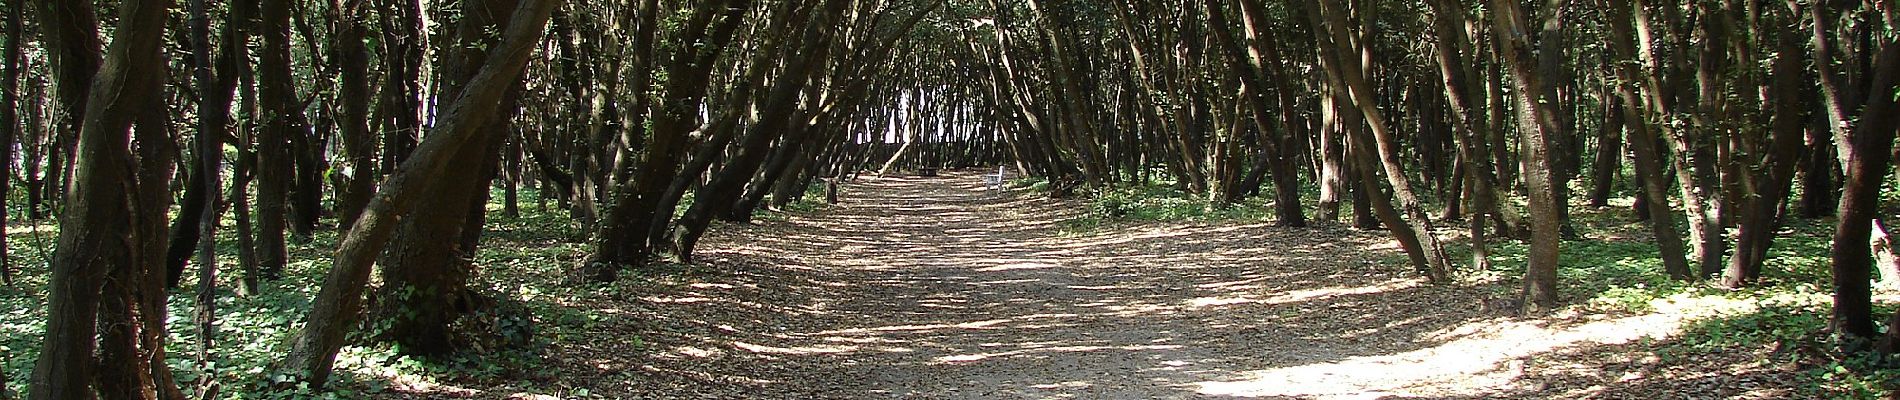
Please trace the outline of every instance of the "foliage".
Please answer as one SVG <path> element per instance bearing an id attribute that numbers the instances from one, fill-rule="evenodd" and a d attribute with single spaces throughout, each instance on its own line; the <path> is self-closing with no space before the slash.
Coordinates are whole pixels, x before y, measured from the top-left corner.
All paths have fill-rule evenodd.
<path id="1" fill-rule="evenodd" d="M 1204 196 L 1187 193 L 1172 187 L 1157 183 L 1144 185 L 1123 186 L 1099 189 L 1087 198 L 1088 212 L 1081 216 L 1064 222 L 1070 231 L 1085 232 L 1115 223 L 1177 221 L 1198 221 L 1202 222 L 1260 220 L 1271 219 L 1268 200 L 1256 197 L 1233 204 L 1222 205 L 1210 200 Z"/>
<path id="2" fill-rule="evenodd" d="M 1891 397 L 1900 382 L 1900 370 L 1892 369 L 1900 359 L 1882 361 L 1868 350 L 1868 343 L 1844 341 L 1828 329 L 1830 308 L 1826 294 L 1803 289 L 1768 288 L 1733 293 L 1725 300 L 1742 304 L 1741 311 L 1710 316 L 1690 323 L 1676 339 L 1658 347 L 1657 353 L 1666 359 L 1727 352 L 1741 352 L 1767 348 L 1771 362 L 1797 366 L 1800 370 L 1796 376 L 1805 397 L 1878 399 Z M 1890 305 L 1881 307 L 1882 314 L 1894 311 Z"/>
<path id="3" fill-rule="evenodd" d="M 229 219 L 220 236 L 220 291 L 216 305 L 219 331 L 212 353 L 215 361 L 208 372 L 196 369 L 200 337 L 191 320 L 196 308 L 194 269 L 188 269 L 185 285 L 170 295 L 169 363 L 187 392 L 204 373 L 214 374 L 222 386 L 220 399 L 337 399 L 398 396 L 396 382 L 486 381 L 535 378 L 547 344 L 573 336 L 601 317 L 597 313 L 572 307 L 570 299 L 601 295 L 602 287 L 565 288 L 556 284 L 562 267 L 577 261 L 584 250 L 584 230 L 571 223 L 564 210 L 521 207 L 521 217 L 511 218 L 500 213 L 500 204 L 493 204 L 482 253 L 477 255 L 477 291 L 495 300 L 498 311 L 464 318 L 494 329 L 508 341 L 525 341 L 525 346 L 507 346 L 435 360 L 404 356 L 393 346 L 368 340 L 376 322 L 368 321 L 338 357 L 338 370 L 326 392 L 300 387 L 281 392 L 259 392 L 260 382 L 292 378 L 264 374 L 284 354 L 326 272 L 337 234 L 332 230 L 320 231 L 307 243 L 290 245 L 291 256 L 282 281 L 265 282 L 259 293 L 244 295 L 236 293 L 241 273 L 236 267 L 236 248 Z M 23 393 L 35 359 L 46 317 L 44 293 L 47 254 L 35 242 L 52 242 L 58 229 L 49 222 L 36 228 L 21 224 L 10 229 L 8 242 L 20 281 L 14 288 L 0 288 L 0 361 L 11 393 Z M 530 190 L 521 197 L 531 199 L 536 194 Z"/>
<path id="4" fill-rule="evenodd" d="M 1887 398 L 1900 382 L 1900 371 L 1870 356 L 1865 343 L 1842 343 L 1828 328 L 1831 309 L 1829 260 L 1832 220 L 1791 220 L 1776 238 L 1758 286 L 1740 290 L 1724 290 L 1706 282 L 1685 283 L 1669 279 L 1663 270 L 1656 245 L 1644 234 L 1644 222 L 1627 221 L 1621 207 L 1612 212 L 1577 207 L 1572 218 L 1582 238 L 1563 242 L 1559 269 L 1562 295 L 1578 309 L 1614 313 L 1654 313 L 1660 305 L 1696 310 L 1701 316 L 1688 323 L 1679 334 L 1650 348 L 1664 360 L 1721 353 L 1751 353 L 1772 348 L 1772 361 L 1800 366 L 1800 383 L 1807 396 L 1833 398 Z M 1493 242 L 1490 271 L 1469 271 L 1467 280 L 1492 283 L 1493 296 L 1516 296 L 1516 283 L 1522 276 L 1527 245 L 1518 241 Z M 1469 246 L 1454 247 L 1455 259 L 1468 259 Z M 1894 310 L 1891 304 L 1882 304 L 1879 316 Z"/>

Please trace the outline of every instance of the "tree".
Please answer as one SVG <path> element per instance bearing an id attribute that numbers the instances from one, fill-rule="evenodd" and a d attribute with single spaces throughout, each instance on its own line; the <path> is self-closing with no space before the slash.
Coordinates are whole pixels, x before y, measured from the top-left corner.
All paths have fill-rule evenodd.
<path id="1" fill-rule="evenodd" d="M 379 263 L 383 282 L 375 314 L 379 320 L 387 322 L 387 331 L 378 333 L 398 344 L 407 355 L 445 356 L 465 345 L 450 328 L 463 315 L 488 311 L 477 305 L 486 303 L 467 286 L 474 269 L 471 261 L 476 254 L 491 181 L 496 176 L 502 141 L 509 135 L 514 99 L 521 85 L 515 84 L 503 94 L 495 116 L 489 117 L 476 142 L 457 151 L 448 162 L 461 167 L 436 178 L 441 181 L 430 185 L 435 206 L 417 209 L 405 217 Z M 509 16 L 503 12 L 514 9 L 512 0 L 492 0 L 465 3 L 447 61 L 444 86 L 445 97 L 454 98 L 459 92 L 471 90 L 464 86 L 486 59 L 495 42 L 485 33 L 506 30 Z"/>
<path id="2" fill-rule="evenodd" d="M 1355 147 L 1361 150 L 1361 174 L 1384 173 L 1392 191 L 1392 198 L 1386 198 L 1384 192 L 1368 179 L 1363 180 L 1363 190 L 1369 193 L 1380 220 L 1389 228 L 1411 258 L 1415 268 L 1435 282 L 1447 281 L 1452 268 L 1440 241 L 1433 232 L 1433 224 L 1413 190 L 1399 155 L 1397 139 L 1388 128 L 1384 114 L 1375 103 L 1375 96 L 1357 53 L 1344 9 L 1334 0 L 1321 0 L 1311 14 L 1322 52 L 1329 54 L 1321 58 L 1330 82 L 1347 94 L 1349 99 L 1363 115 L 1373 138 L 1366 138 L 1362 135 L 1351 135 Z M 1377 157 L 1377 164 L 1372 163 L 1373 157 Z"/>
<path id="3" fill-rule="evenodd" d="M 1773 82 L 1769 100 L 1773 110 L 1770 142 L 1764 143 L 1765 157 L 1753 156 L 1749 176 L 1762 178 L 1744 181 L 1747 196 L 1741 213 L 1735 253 L 1722 277 L 1722 286 L 1734 288 L 1751 285 L 1758 279 L 1768 256 L 1767 252 L 1780 225 L 1783 200 L 1789 196 L 1801 152 L 1807 150 L 1803 144 L 1809 121 L 1808 96 L 1804 95 L 1800 82 L 1806 81 L 1805 55 L 1796 34 L 1783 34 L 1778 37 L 1772 75 L 1782 78 Z M 1787 18 L 1795 22 L 1799 18 Z M 1790 28 L 1784 32 L 1796 32 Z"/>
<path id="4" fill-rule="evenodd" d="M 1497 0 L 1493 2 L 1495 30 L 1505 62 L 1515 85 L 1522 166 L 1529 193 L 1529 205 L 1532 223 L 1532 240 L 1524 281 L 1524 303 L 1529 311 L 1548 310 L 1557 305 L 1557 271 L 1563 221 L 1558 210 L 1568 206 L 1559 202 L 1552 170 L 1552 139 L 1564 134 L 1558 130 L 1554 115 L 1546 105 L 1555 103 L 1555 99 L 1539 98 L 1545 95 L 1536 89 L 1546 84 L 1537 69 L 1526 21 L 1528 17 L 1515 0 Z M 1566 0 L 1551 0 L 1545 3 L 1544 26 L 1560 24 Z M 1546 46 L 1538 57 L 1558 57 L 1561 53 L 1552 46 Z M 1540 40 L 1555 40 L 1543 36 Z"/>
<path id="5" fill-rule="evenodd" d="M 362 292 L 368 280 L 372 260 L 382 251 L 402 217 L 413 212 L 418 201 L 433 189 L 433 180 L 447 172 L 455 153 L 476 146 L 495 131 L 485 129 L 500 105 L 503 95 L 521 75 L 558 1 L 530 1 L 521 3 L 512 15 L 500 42 L 490 49 L 487 60 L 443 114 L 432 134 L 381 184 L 362 215 L 341 238 L 332 268 L 313 303 L 304 328 L 297 334 L 281 368 L 314 388 L 321 388 L 328 378 L 336 354 L 362 306 Z"/>
<path id="6" fill-rule="evenodd" d="M 154 379 L 152 373 L 165 369 L 162 344 L 144 340 L 148 335 L 163 339 L 163 317 L 157 325 L 148 325 L 151 316 L 124 315 L 131 320 L 107 320 L 125 327 L 138 327 L 130 337 L 113 340 L 113 334 L 106 331 L 101 350 L 111 361 L 118 355 L 133 365 L 110 365 L 104 370 L 92 365 L 105 276 L 132 277 L 138 280 L 116 283 L 137 294 L 132 312 L 163 311 L 163 290 L 151 294 L 162 273 L 157 258 L 145 253 L 141 229 L 113 229 L 163 223 L 165 199 L 126 195 L 130 193 L 150 194 L 145 188 L 163 188 L 166 182 L 139 181 L 152 175 L 133 172 L 169 161 L 139 158 L 154 153 L 149 141 L 134 151 L 131 138 L 133 121 L 145 112 L 161 81 L 158 52 L 164 33 L 167 1 L 127 0 L 119 5 L 119 21 L 113 41 L 95 75 L 79 70 L 62 77 L 62 88 L 87 82 L 86 101 L 74 100 L 66 104 L 85 104 L 81 125 L 75 184 L 64 200 L 67 207 L 60 220 L 61 229 L 51 264 L 53 269 L 49 284 L 49 318 L 41 352 L 30 382 L 30 399 L 85 399 L 97 394 L 109 398 L 137 398 L 144 392 L 175 392 L 169 380 Z M 85 37 L 66 36 L 89 29 L 72 29 L 92 22 L 71 16 L 92 16 L 89 4 L 41 3 L 42 19 L 49 27 L 48 37 L 64 37 L 57 42 L 84 46 Z M 131 376 L 105 377 L 96 374 L 123 372 Z M 142 130 L 141 137 L 149 140 L 154 132 Z"/>
<path id="7" fill-rule="evenodd" d="M 1849 137 L 1850 150 L 1846 171 L 1845 188 L 1838 208 L 1840 215 L 1836 226 L 1831 254 L 1834 289 L 1833 325 L 1841 335 L 1849 338 L 1872 339 L 1878 334 L 1874 326 L 1871 297 L 1872 252 L 1867 245 L 1875 217 L 1879 211 L 1879 193 L 1888 175 L 1896 129 L 1900 129 L 1900 104 L 1891 96 L 1900 82 L 1900 45 L 1891 38 L 1883 38 L 1875 44 L 1874 66 L 1866 87 L 1861 89 L 1867 96 Z M 1882 352 L 1893 353 L 1894 341 L 1888 340 L 1882 347 Z"/>
<path id="8" fill-rule="evenodd" d="M 7 10 L 4 44 L 0 44 L 0 164 L 5 164 L 6 170 L 13 171 L 14 147 L 19 135 L 20 117 L 17 112 L 21 104 L 18 97 L 20 72 L 23 62 L 21 43 L 24 39 L 23 21 L 25 0 L 10 0 L 6 6 Z M 11 287 L 14 281 L 12 264 L 8 255 L 6 235 L 0 233 L 0 283 Z M 0 177 L 0 227 L 7 226 L 7 221 L 12 211 L 9 205 L 12 180 L 10 176 Z"/>
<path id="9" fill-rule="evenodd" d="M 680 168 L 682 150 L 686 148 L 687 135 L 693 130 L 695 114 L 705 95 L 714 63 L 730 44 L 740 24 L 750 0 L 728 0 L 717 4 L 709 4 L 694 8 L 672 46 L 675 50 L 664 71 L 668 79 L 649 123 L 650 131 L 638 162 L 625 164 L 636 172 L 624 174 L 628 179 L 615 183 L 611 205 L 601 223 L 593 254 L 574 272 L 582 279 L 596 281 L 613 281 L 619 270 L 631 264 L 642 262 L 651 255 L 651 242 L 663 234 L 671 216 L 656 213 Z"/>

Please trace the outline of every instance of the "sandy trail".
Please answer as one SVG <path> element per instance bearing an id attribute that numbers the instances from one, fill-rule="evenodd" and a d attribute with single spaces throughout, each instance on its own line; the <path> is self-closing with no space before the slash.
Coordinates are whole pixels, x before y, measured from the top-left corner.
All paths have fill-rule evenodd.
<path id="1" fill-rule="evenodd" d="M 996 398 L 1168 399 L 1182 398 L 1371 398 L 1620 397 L 1616 393 L 1648 391 L 1646 360 L 1623 343 L 1672 331 L 1677 319 L 1656 316 L 1582 317 L 1559 322 L 1511 318 L 1483 307 L 1482 287 L 1428 285 L 1405 271 L 1386 235 L 1339 228 L 1277 228 L 1263 224 L 1142 224 L 1066 234 L 1062 224 L 1084 208 L 1026 193 L 987 194 L 977 173 L 953 173 L 937 178 L 891 177 L 846 184 L 842 204 L 761 224 L 720 228 L 701 257 L 710 265 L 611 306 L 626 309 L 600 330 L 643 335 L 643 356 L 570 346 L 557 362 L 596 363 L 597 368 L 566 377 L 615 398 L 849 398 L 985 399 Z"/>

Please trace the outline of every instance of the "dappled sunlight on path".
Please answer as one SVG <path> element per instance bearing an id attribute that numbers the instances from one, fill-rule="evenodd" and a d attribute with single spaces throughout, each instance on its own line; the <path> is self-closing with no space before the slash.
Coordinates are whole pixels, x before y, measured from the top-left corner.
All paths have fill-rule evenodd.
<path id="1" fill-rule="evenodd" d="M 1063 223 L 1087 207 L 1026 193 L 986 194 L 976 173 L 952 173 L 936 178 L 886 178 L 843 185 L 843 204 L 754 226 L 730 226 L 716 232 L 719 245 L 706 258 L 739 274 L 737 283 L 714 280 L 681 286 L 681 293 L 646 297 L 649 308 L 684 307 L 707 302 L 732 305 L 690 315 L 658 313 L 659 324 L 699 324 L 705 332 L 652 338 L 660 347 L 646 373 L 743 386 L 741 397 L 910 398 L 1332 398 L 1521 396 L 1538 391 L 1522 379 L 1526 360 L 1557 350 L 1665 335 L 1676 322 L 1644 317 L 1610 318 L 1564 323 L 1510 318 L 1484 308 L 1475 287 L 1426 285 L 1403 270 L 1385 235 L 1335 228 L 1280 229 L 1264 223 L 1191 224 L 1163 223 L 1066 232 Z"/>

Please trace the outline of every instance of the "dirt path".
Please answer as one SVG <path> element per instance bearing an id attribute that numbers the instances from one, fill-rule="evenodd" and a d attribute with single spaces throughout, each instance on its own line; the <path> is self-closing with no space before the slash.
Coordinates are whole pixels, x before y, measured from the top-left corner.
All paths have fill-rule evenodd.
<path id="1" fill-rule="evenodd" d="M 939 178 L 886 178 L 849 184 L 843 190 L 844 202 L 822 211 L 757 225 L 720 229 L 703 257 L 712 267 L 607 305 L 621 308 L 602 333 L 643 335 L 646 355 L 636 360 L 584 345 L 566 346 L 557 362 L 594 365 L 563 380 L 613 397 L 802 398 L 1383 398 L 1586 397 L 1647 389 L 1639 383 L 1615 386 L 1649 367 L 1617 345 L 1674 329 L 1675 323 L 1650 317 L 1582 318 L 1563 324 L 1512 319 L 1484 309 L 1478 288 L 1426 285 L 1398 269 L 1389 240 L 1375 232 L 1257 225 L 1150 224 L 1066 235 L 1060 224 L 1082 208 L 1028 194 L 985 194 L 976 173 L 955 173 Z"/>

